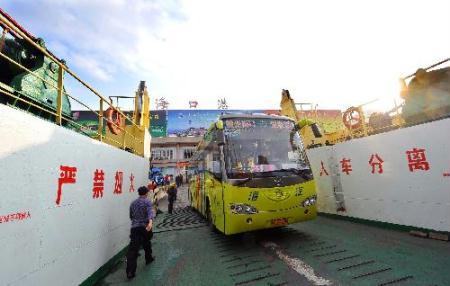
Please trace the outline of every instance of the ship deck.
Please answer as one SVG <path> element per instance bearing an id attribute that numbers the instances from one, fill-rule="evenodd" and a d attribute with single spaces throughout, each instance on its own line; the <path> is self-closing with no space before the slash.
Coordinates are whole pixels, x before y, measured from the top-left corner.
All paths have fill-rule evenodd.
<path id="1" fill-rule="evenodd" d="M 209 229 L 204 220 L 183 204 L 186 189 L 182 189 L 178 208 L 174 214 L 163 213 L 157 217 L 155 225 L 155 234 L 152 242 L 155 260 L 151 265 L 145 266 L 143 255 L 139 256 L 137 274 L 134 280 L 128 281 L 125 275 L 125 257 L 121 258 L 107 276 L 96 285 L 381 285 L 449 285 L 450 281 L 450 242 L 428 239 L 412 236 L 407 232 L 336 219 L 322 216 L 315 220 L 275 230 L 250 233 L 226 237 Z"/>

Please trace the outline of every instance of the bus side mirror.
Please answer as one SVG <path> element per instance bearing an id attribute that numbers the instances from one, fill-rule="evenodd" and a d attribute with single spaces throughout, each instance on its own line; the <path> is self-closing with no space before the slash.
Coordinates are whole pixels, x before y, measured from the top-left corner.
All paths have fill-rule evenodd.
<path id="1" fill-rule="evenodd" d="M 313 133 L 316 138 L 321 138 L 322 136 L 322 134 L 318 125 L 316 124 L 318 123 L 313 123 L 312 125 L 311 123 L 311 128 Z"/>
<path id="2" fill-rule="evenodd" d="M 224 134 L 223 129 L 218 129 L 216 140 L 216 144 L 217 142 L 218 146 L 222 146 L 225 145 L 224 138 Z"/>
<path id="3" fill-rule="evenodd" d="M 223 122 L 222 120 L 218 120 L 215 124 L 215 127 L 219 130 L 223 130 L 223 126 L 224 128 L 223 123 Z"/>

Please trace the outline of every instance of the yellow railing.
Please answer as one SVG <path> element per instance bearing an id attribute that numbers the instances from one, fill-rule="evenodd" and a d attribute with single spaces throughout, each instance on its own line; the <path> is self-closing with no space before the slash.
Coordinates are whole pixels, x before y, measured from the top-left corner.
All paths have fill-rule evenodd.
<path id="1" fill-rule="evenodd" d="M 400 111 L 399 111 L 404 105 L 399 105 L 386 112 L 378 112 L 375 117 L 373 112 L 370 117 L 365 113 L 362 107 L 357 107 L 361 116 L 360 123 L 361 123 L 358 128 L 349 128 L 343 127 L 335 132 L 325 134 L 323 141 L 327 141 L 331 144 L 335 144 L 356 138 L 360 138 L 381 133 L 388 132 L 392 130 L 399 129 L 438 120 L 449 117 L 449 115 L 445 113 L 433 115 L 429 115 L 425 118 L 420 117 L 424 113 L 418 113 L 418 120 L 414 121 L 405 121 Z"/>
<path id="2" fill-rule="evenodd" d="M 103 116 L 105 102 L 110 107 L 117 111 L 125 120 L 125 125 L 130 124 L 139 130 L 143 130 L 144 127 L 138 125 L 130 118 L 110 102 L 86 82 L 82 80 L 62 62 L 46 50 L 31 39 L 8 19 L 0 13 L 0 21 L 5 28 L 3 28 L 4 39 L 7 33 L 13 32 L 14 34 L 18 35 L 58 65 L 58 78 L 57 85 L 45 79 L 35 72 L 27 68 L 5 54 L 0 49 L 0 57 L 15 65 L 21 69 L 49 85 L 57 90 L 57 103 L 56 112 L 47 108 L 38 105 L 31 101 L 16 95 L 6 90 L 0 89 L 0 93 L 32 106 L 55 117 L 55 123 L 62 126 L 63 120 L 82 130 L 87 127 L 75 121 L 68 117 L 63 115 L 62 110 L 62 103 L 64 95 L 96 114 L 98 121 L 98 128 L 95 132 L 94 138 L 100 141 L 113 145 L 118 146 L 122 149 L 130 149 L 128 145 L 135 146 L 138 144 L 144 144 L 143 138 L 139 138 L 127 131 L 126 128 L 117 125 Z M 99 107 L 97 111 L 85 104 L 80 100 L 70 95 L 64 91 L 64 81 L 65 74 L 69 75 L 95 95 L 99 100 Z M 103 135 L 103 131 L 104 121 L 108 122 L 118 128 L 125 133 L 121 142 Z M 134 149 L 132 150 L 136 155 L 144 156 L 143 152 Z M 131 139 L 135 144 L 126 144 Z"/>

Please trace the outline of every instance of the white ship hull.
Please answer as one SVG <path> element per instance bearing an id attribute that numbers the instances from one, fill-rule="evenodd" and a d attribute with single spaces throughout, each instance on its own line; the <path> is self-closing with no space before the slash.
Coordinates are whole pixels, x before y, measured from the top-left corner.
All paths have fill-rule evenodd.
<path id="1" fill-rule="evenodd" d="M 149 160 L 118 149 L 7 106 L 0 105 L 0 235 L 0 240 L 3 246 L 0 251 L 0 285 L 79 285 L 127 245 L 130 225 L 128 207 L 131 201 L 137 197 L 137 188 L 148 183 Z M 58 183 L 61 179 L 62 184 L 60 197 L 58 203 Z M 104 173 L 103 180 L 99 174 L 94 180 L 96 170 Z M 120 176 L 123 181 L 120 189 Z M 103 185 L 103 197 L 100 191 Z"/>
<path id="2" fill-rule="evenodd" d="M 311 149 L 307 151 L 316 181 L 318 197 L 318 208 L 320 212 L 376 221 L 441 231 L 450 232 L 450 119 L 445 119 L 349 141 L 330 146 Z M 380 173 L 380 164 L 383 169 Z M 349 162 L 342 159 L 349 159 Z"/>

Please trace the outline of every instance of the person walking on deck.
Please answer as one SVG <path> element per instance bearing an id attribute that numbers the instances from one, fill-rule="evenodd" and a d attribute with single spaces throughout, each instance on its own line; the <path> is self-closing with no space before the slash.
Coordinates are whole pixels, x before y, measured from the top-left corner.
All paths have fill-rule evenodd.
<path id="1" fill-rule="evenodd" d="M 168 208 L 168 213 L 171 214 L 172 214 L 173 209 L 173 205 L 176 199 L 177 193 L 177 189 L 175 183 L 171 183 L 168 190 L 168 199 L 169 203 Z"/>
<path id="2" fill-rule="evenodd" d="M 148 187 L 142 186 L 138 188 L 139 197 L 130 204 L 129 215 L 131 220 L 130 243 L 128 248 L 126 274 L 129 279 L 134 279 L 137 266 L 137 258 L 140 247 L 142 246 L 145 252 L 145 258 L 146 264 L 153 262 L 154 258 L 152 255 L 151 239 L 153 235 L 152 231 L 153 223 L 153 216 L 152 205 L 150 201 L 147 197 L 148 191 Z"/>
<path id="3" fill-rule="evenodd" d="M 181 175 L 177 175 L 176 178 L 176 183 L 178 189 L 181 185 L 182 183 Z"/>
<path id="4" fill-rule="evenodd" d="M 170 183 L 170 176 L 167 174 L 164 178 L 164 185 L 169 185 Z"/>

